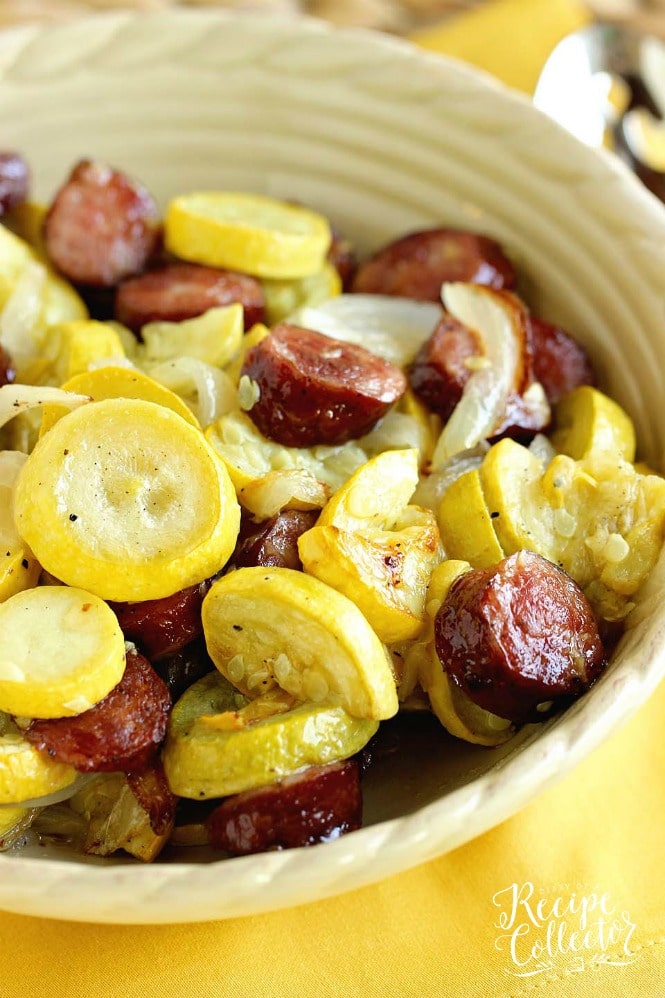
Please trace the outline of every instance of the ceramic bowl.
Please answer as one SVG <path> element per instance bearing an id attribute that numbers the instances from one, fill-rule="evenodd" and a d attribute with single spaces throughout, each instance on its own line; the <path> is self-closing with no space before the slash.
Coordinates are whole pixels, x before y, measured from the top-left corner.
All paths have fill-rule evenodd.
<path id="1" fill-rule="evenodd" d="M 664 210 L 611 157 L 586 149 L 528 103 L 477 72 L 380 35 L 336 31 L 316 22 L 182 10 L 142 15 L 119 13 L 48 29 L 29 27 L 0 35 L 0 134 L 2 147 L 21 149 L 34 167 L 35 195 L 47 200 L 75 160 L 88 154 L 109 161 L 140 177 L 162 202 L 185 189 L 226 188 L 278 194 L 317 206 L 364 251 L 397 234 L 442 222 L 489 233 L 503 242 L 519 265 L 527 295 L 538 313 L 573 330 L 592 353 L 602 386 L 626 407 L 636 423 L 642 457 L 660 464 L 665 443 L 661 411 L 665 388 Z M 45 849 L 33 855 L 0 854 L 0 907 L 16 912 L 71 919 L 122 922 L 183 922 L 241 915 L 305 902 L 370 883 L 448 851 L 508 817 L 570 768 L 621 724 L 649 695 L 665 671 L 665 566 L 654 572 L 631 627 L 601 681 L 566 713 L 540 726 L 532 726 L 501 750 L 478 749 L 418 724 L 395 752 L 387 751 L 367 777 L 365 828 L 318 847 L 220 861 L 203 854 L 175 854 L 147 868 L 129 860 L 86 860 Z"/>

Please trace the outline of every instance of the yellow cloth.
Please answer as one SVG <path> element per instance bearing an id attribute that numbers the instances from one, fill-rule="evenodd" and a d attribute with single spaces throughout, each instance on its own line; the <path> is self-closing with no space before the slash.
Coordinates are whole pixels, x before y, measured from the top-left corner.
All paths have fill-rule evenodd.
<path id="1" fill-rule="evenodd" d="M 453 56 L 489 71 L 511 86 L 532 93 L 543 65 L 554 46 L 567 34 L 581 27 L 590 21 L 589 11 L 576 0 L 497 0 L 440 26 L 420 31 L 412 39 L 428 49 Z"/>
<path id="2" fill-rule="evenodd" d="M 368 888 L 293 910 L 211 924 L 159 927 L 88 926 L 0 914 L 0 998 L 190 998 L 274 996 L 389 998 L 560 998 L 653 998 L 665 994 L 665 866 L 662 847 L 665 806 L 665 684 L 635 718 L 567 778 L 512 819 L 454 853 Z M 500 71 L 505 79 L 528 90 L 549 47 L 580 23 L 581 11 L 567 0 L 501 0 L 428 37 L 430 45 Z M 510 912 L 513 892 L 518 900 L 516 917 Z M 612 944 L 605 938 L 611 929 L 616 937 Z M 535 976 L 516 977 L 539 968 Z"/>

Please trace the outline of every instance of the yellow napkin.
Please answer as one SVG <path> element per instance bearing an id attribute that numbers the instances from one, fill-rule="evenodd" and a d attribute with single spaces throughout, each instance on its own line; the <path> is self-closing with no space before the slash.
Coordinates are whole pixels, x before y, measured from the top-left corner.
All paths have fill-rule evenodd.
<path id="1" fill-rule="evenodd" d="M 567 34 L 581 27 L 591 20 L 588 9 L 576 0 L 495 0 L 438 27 L 430 28 L 413 35 L 413 40 L 425 48 L 456 57 L 491 72 L 508 85 L 532 93 L 544 62 L 555 45 Z"/>
<path id="2" fill-rule="evenodd" d="M 403 998 L 653 998 L 665 994 L 665 866 L 662 845 L 665 812 L 665 684 L 635 718 L 565 780 L 501 826 L 451 854 L 369 888 L 288 911 L 201 925 L 153 927 L 90 926 L 0 914 L 0 998 L 207 998 L 233 996 Z M 547 52 L 560 37 L 580 24 L 585 14 L 568 0 L 500 0 L 421 39 L 432 48 L 468 58 L 528 91 Z"/>

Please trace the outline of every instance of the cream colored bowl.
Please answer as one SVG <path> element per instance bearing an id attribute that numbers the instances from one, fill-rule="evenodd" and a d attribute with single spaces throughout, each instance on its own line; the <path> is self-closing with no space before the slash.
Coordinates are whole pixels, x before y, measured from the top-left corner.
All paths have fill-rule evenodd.
<path id="1" fill-rule="evenodd" d="M 106 159 L 140 177 L 162 201 L 185 189 L 217 187 L 268 192 L 317 205 L 364 250 L 405 231 L 442 222 L 482 230 L 503 241 L 519 264 L 537 311 L 573 329 L 591 350 L 603 385 L 635 418 L 643 457 L 660 462 L 665 443 L 662 401 L 665 396 L 665 211 L 615 162 L 582 146 L 522 100 L 481 75 L 382 36 L 336 32 L 317 23 L 209 12 L 168 12 L 143 16 L 120 13 L 49 30 L 29 28 L 0 35 L 0 146 L 21 149 L 33 165 L 37 195 L 47 199 L 77 157 L 88 155 Z M 123 861 L 86 861 L 43 850 L 31 856 L 0 855 L 0 907 L 17 912 L 72 919 L 117 922 L 179 922 L 220 918 L 297 904 L 366 884 L 450 850 L 509 816 L 574 765 L 643 703 L 665 671 L 665 566 L 659 566 L 643 599 L 639 617 L 599 684 L 563 716 L 524 731 L 507 749 L 487 751 L 430 731 L 377 762 L 367 779 L 366 828 L 325 846 L 223 861 L 169 861 L 146 867 Z"/>

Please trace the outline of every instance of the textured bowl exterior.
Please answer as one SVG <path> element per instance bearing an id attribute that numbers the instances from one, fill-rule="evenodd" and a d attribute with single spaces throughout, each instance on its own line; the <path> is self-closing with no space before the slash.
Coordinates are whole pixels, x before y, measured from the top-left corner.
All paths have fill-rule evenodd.
<path id="1" fill-rule="evenodd" d="M 506 244 L 525 277 L 525 290 L 541 315 L 571 327 L 592 352 L 602 383 L 633 415 L 645 458 L 661 463 L 665 449 L 665 428 L 659 410 L 665 387 L 665 212 L 619 164 L 582 146 L 521 99 L 476 72 L 385 37 L 363 32 L 337 32 L 316 22 L 208 11 L 112 14 L 49 29 L 27 27 L 0 34 L 0 130 L 3 146 L 23 150 L 34 168 L 35 195 L 47 200 L 77 158 L 88 155 L 107 160 L 139 176 L 162 202 L 184 190 L 214 188 L 250 190 L 296 198 L 320 208 L 364 250 L 405 231 L 443 222 L 488 232 Z M 634 712 L 665 674 L 665 561 L 660 560 L 610 668 L 590 693 L 559 718 L 524 733 L 505 753 L 479 767 L 477 753 L 464 762 L 451 790 L 414 811 L 399 783 L 386 787 L 395 815 L 325 846 L 214 862 L 159 863 L 145 868 L 132 862 L 69 858 L 47 850 L 39 856 L 0 854 L 0 907 L 10 911 L 68 919 L 123 923 L 186 922 L 237 916 L 306 902 L 367 884 L 449 851 L 508 817 L 573 766 Z"/>

